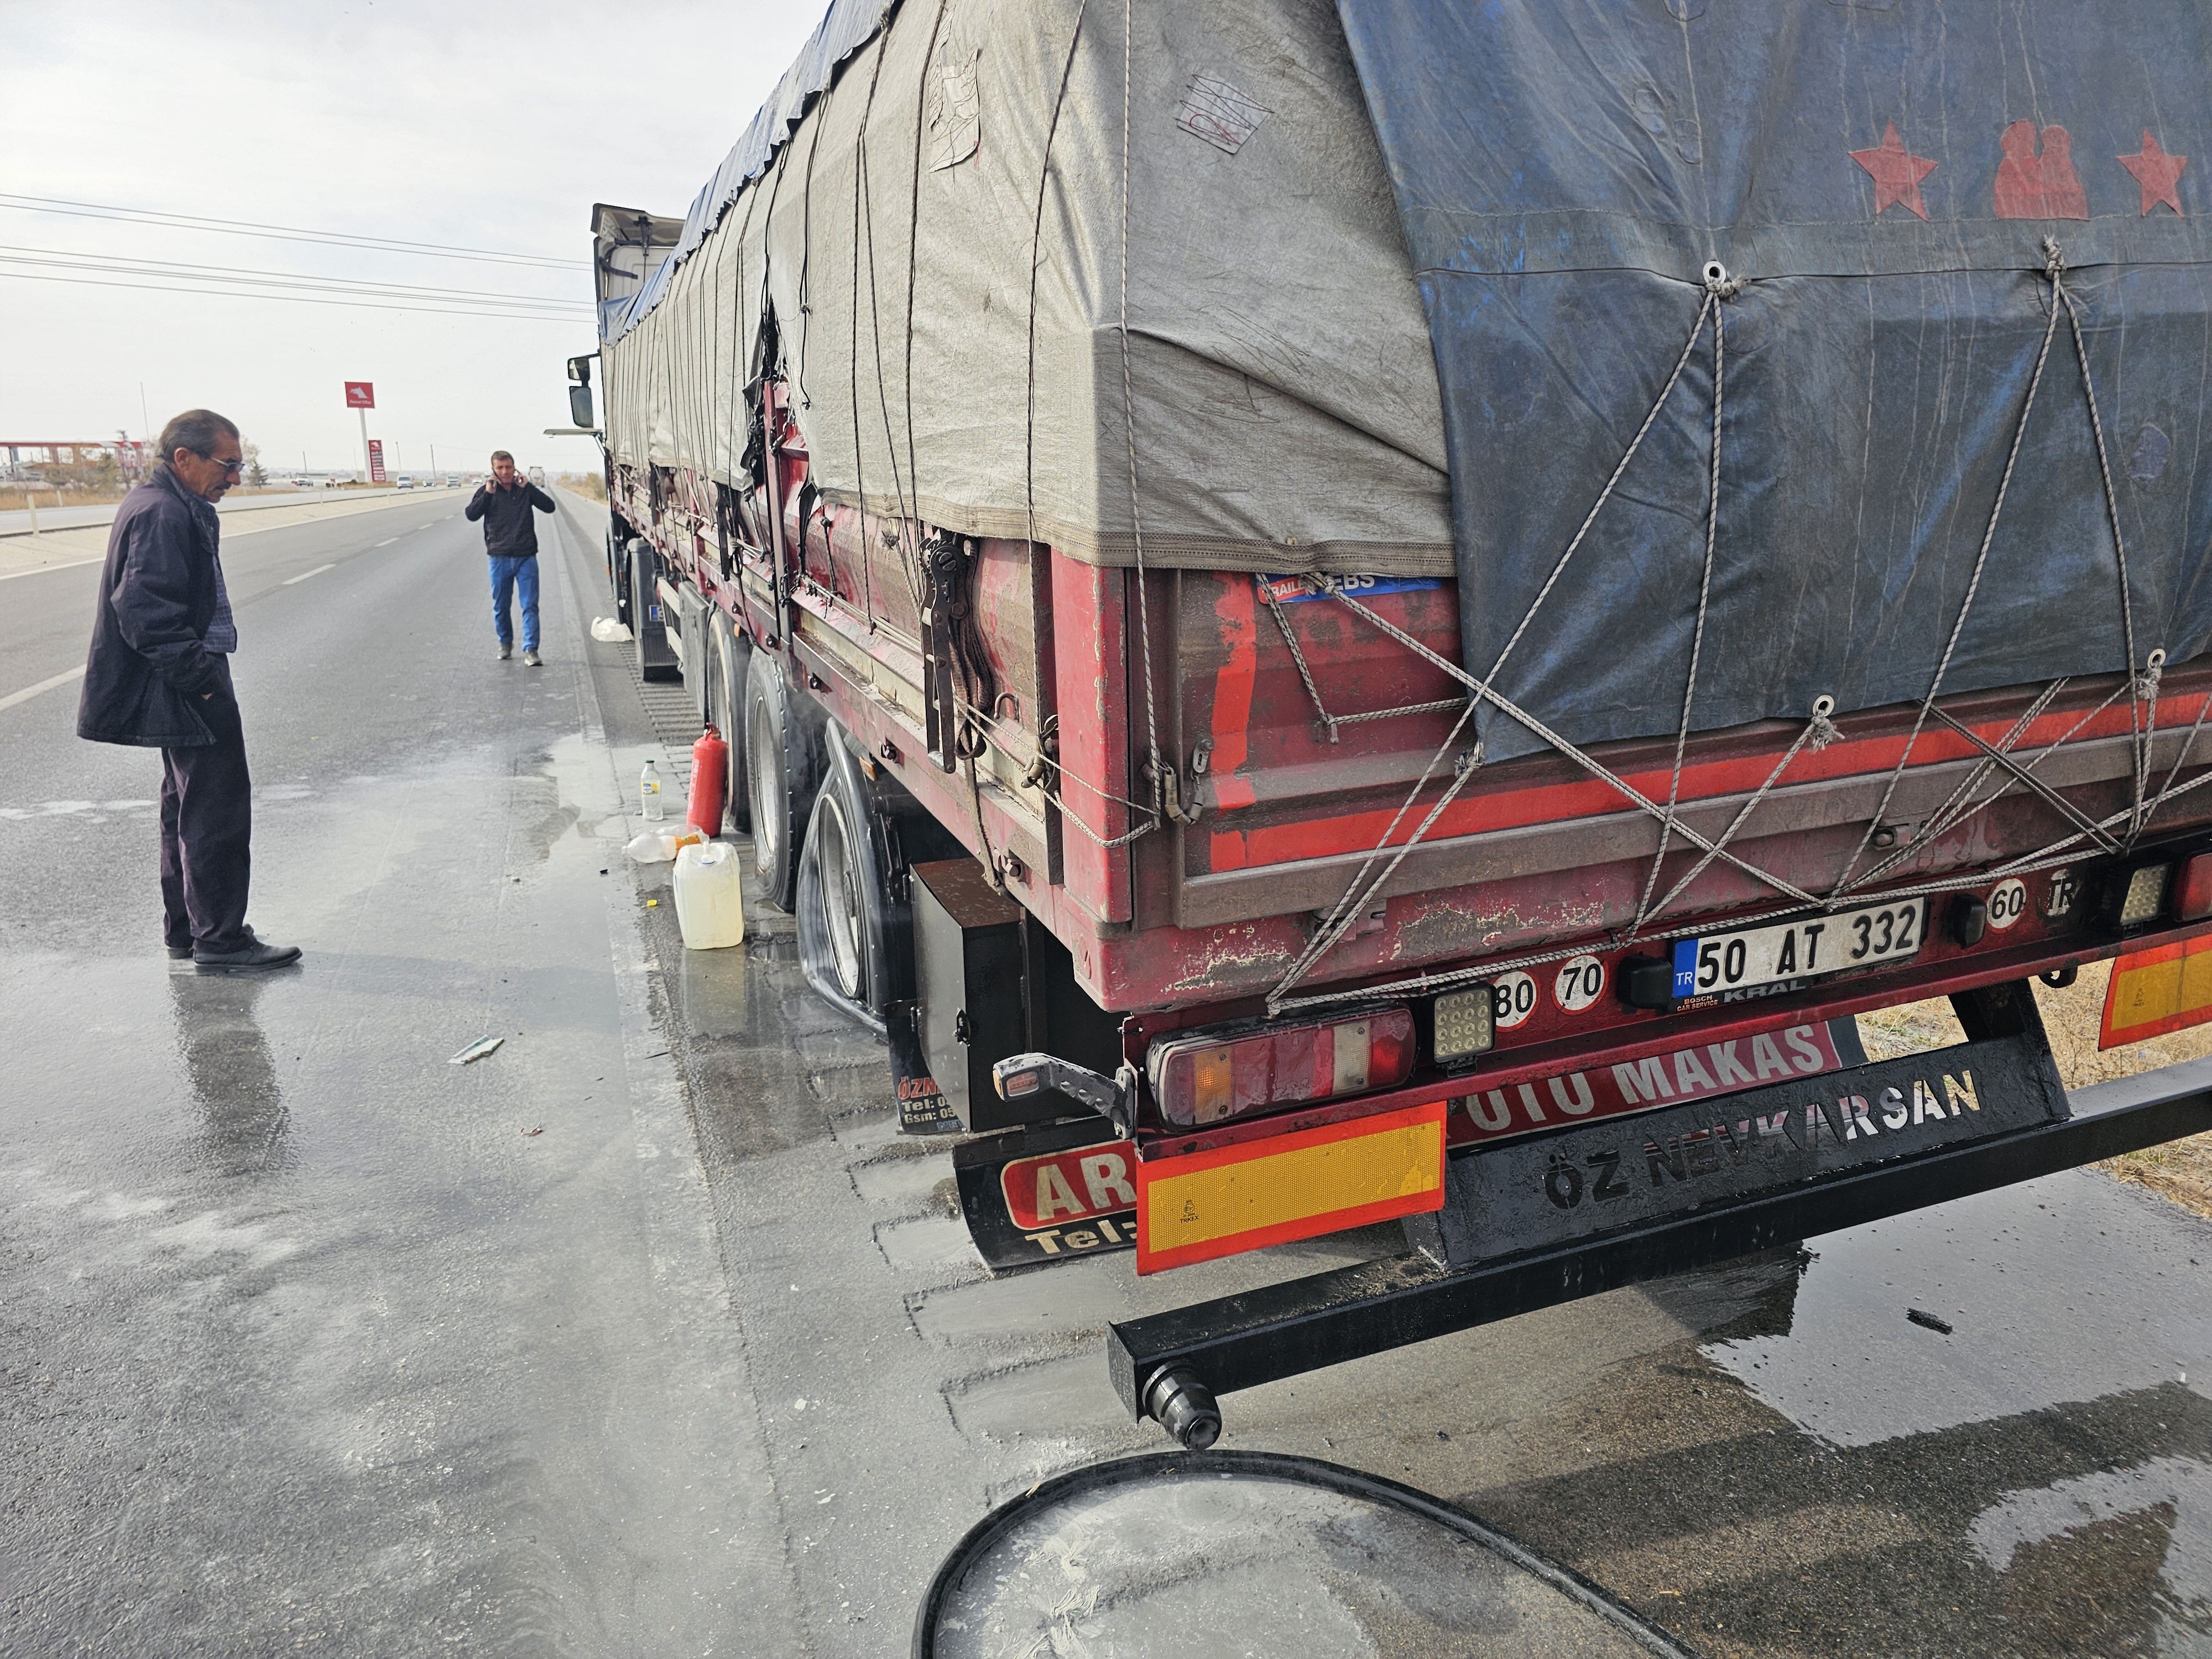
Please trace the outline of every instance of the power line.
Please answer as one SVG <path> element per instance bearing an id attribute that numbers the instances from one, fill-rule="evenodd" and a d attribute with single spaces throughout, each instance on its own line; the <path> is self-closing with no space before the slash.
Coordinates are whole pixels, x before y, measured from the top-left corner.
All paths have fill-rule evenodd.
<path id="1" fill-rule="evenodd" d="M 68 200 L 0 192 L 0 207 L 273 240 L 288 240 L 443 258 L 573 270 L 588 264 L 583 258 L 560 258 L 503 251 L 468 248 L 410 240 L 220 219 Z"/>
<path id="2" fill-rule="evenodd" d="M 399 304 L 358 299 L 319 298 L 309 295 L 276 294 L 258 295 L 222 289 L 114 281 L 99 277 L 44 275 L 0 268 L 0 280 L 24 280 L 231 298 L 258 299 L 408 313 L 472 317 L 479 319 L 556 321 L 572 327 L 586 319 L 566 313 L 492 309 L 464 310 Z"/>
<path id="3" fill-rule="evenodd" d="M 0 263 L 136 276 L 170 277 L 243 286 L 299 288 L 375 297 L 431 300 L 591 312 L 591 301 L 409 284 L 375 283 L 359 279 L 246 268 L 125 258 L 70 251 L 0 244 Z"/>

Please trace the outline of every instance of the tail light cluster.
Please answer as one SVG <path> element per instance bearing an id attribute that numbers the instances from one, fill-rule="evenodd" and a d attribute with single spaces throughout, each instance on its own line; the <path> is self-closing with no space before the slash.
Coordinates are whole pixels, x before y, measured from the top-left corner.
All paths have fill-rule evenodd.
<path id="1" fill-rule="evenodd" d="M 2212 915 L 2212 853 L 2202 853 L 2177 861 L 2148 862 L 2130 867 L 2112 887 L 2108 902 L 2112 921 L 2124 930 L 2141 927 L 2158 921 L 2170 910 L 2173 921 L 2184 922 L 2200 921 Z"/>
<path id="2" fill-rule="evenodd" d="M 1166 1121 L 1181 1127 L 1196 1127 L 1271 1109 L 1395 1087 L 1410 1075 L 1415 1059 L 1415 1028 L 1409 1008 L 1390 1007 L 1318 1024 L 1273 1025 L 1237 1036 L 1216 1032 L 1162 1040 L 1151 1045 L 1146 1068 L 1154 1099 Z"/>

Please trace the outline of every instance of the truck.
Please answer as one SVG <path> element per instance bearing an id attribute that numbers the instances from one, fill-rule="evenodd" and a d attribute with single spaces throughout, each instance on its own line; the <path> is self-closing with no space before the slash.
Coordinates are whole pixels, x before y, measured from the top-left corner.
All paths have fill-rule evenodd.
<path id="1" fill-rule="evenodd" d="M 2211 1128 L 2212 1098 L 2177 1076 L 2081 1110 L 2061 1085 L 2032 990 L 2112 958 L 2103 1038 L 2124 1042 L 2212 1017 L 2212 598 L 2201 359 L 2212 315 L 2202 34 L 2180 0 L 1949 24 L 1924 7 L 1660 0 L 1627 13 L 1587 0 L 1459 7 L 1423 0 L 960 0 L 932 7 L 841 0 L 684 215 L 592 209 L 599 349 L 568 364 L 576 424 L 604 398 L 608 580 L 646 678 L 677 678 L 730 746 L 728 825 L 750 837 L 760 895 L 794 915 L 808 980 L 883 1036 L 902 1129 L 948 1133 L 969 1231 L 995 1271 L 1132 1248 L 1144 1273 L 1357 1227 L 1403 1244 L 1349 1266 L 1114 1327 L 1108 1358 L 1125 1402 L 1200 1447 L 1235 1389 Z M 1963 1042 L 1870 1059 L 1857 1015 L 1948 997 Z"/>

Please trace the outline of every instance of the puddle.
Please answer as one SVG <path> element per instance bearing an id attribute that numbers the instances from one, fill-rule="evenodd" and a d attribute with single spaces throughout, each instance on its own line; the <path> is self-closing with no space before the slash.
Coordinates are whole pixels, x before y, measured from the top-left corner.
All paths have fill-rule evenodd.
<path id="1" fill-rule="evenodd" d="M 1808 1242 L 1809 1257 L 1781 1328 L 1707 1344 L 1707 1356 L 1797 1425 L 1832 1446 L 1862 1446 L 2179 1381 L 2212 1399 L 2212 1307 L 2201 1294 L 2212 1259 L 2212 1225 L 2085 1171 L 2070 1171 Z M 1909 1322 L 1915 1308 L 1952 1325 L 1948 1335 Z"/>
<path id="2" fill-rule="evenodd" d="M 1302 1659 L 1467 1659 L 1537 1656 L 1601 1659 L 1684 1652 L 1658 1632 L 1540 1558 L 1419 1494 L 1306 1459 L 1219 1454 L 1139 1457 L 1050 1480 L 982 1523 L 941 1572 L 923 1618 L 931 1639 L 915 1651 L 957 1659 L 1014 1654 L 1109 1659 L 1218 1659 L 1221 1655 L 1300 1655 Z"/>

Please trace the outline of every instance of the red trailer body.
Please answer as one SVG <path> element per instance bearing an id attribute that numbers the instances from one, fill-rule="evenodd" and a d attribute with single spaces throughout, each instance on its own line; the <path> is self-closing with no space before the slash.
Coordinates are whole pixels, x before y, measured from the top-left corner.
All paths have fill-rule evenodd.
<path id="1" fill-rule="evenodd" d="M 1100 570 L 1041 544 L 955 538 L 822 503 L 810 490 L 804 445 L 773 386 L 775 475 L 747 499 L 702 479 L 611 463 L 613 513 L 653 549 L 669 592 L 727 617 L 753 677 L 769 673 L 825 717 L 1066 948 L 1081 990 L 1120 1022 L 1122 1054 L 1141 1073 L 1156 1043 L 1259 1018 L 1318 925 L 1376 848 L 1402 849 L 1452 776 L 1446 768 L 1399 811 L 1463 706 L 1454 676 L 1376 626 L 1378 617 L 1449 663 L 1457 660 L 1456 601 L 1449 581 L 1317 582 L 1218 572 Z M 2156 781 L 2181 788 L 2212 771 L 2212 746 L 2197 742 L 2212 691 L 2212 668 L 2167 671 L 2154 702 L 2130 701 L 2111 680 L 1968 695 L 1844 716 L 1817 749 L 1782 721 L 1691 737 L 1680 773 L 1679 823 L 1713 839 L 1742 817 L 1722 860 L 1674 836 L 1655 884 L 1680 894 L 1632 939 L 1662 827 L 1627 792 L 1664 801 L 1675 761 L 1668 742 L 1617 744 L 1591 756 L 1618 783 L 1553 754 L 1482 766 L 1380 887 L 1370 908 L 1283 1001 L 1278 1021 L 1295 1024 L 1304 1006 L 1418 1006 L 1451 988 L 1510 985 L 1522 1006 L 1500 1008 L 1494 1045 L 1471 1066 L 1443 1068 L 1425 1055 L 1395 1085 L 1274 1105 L 1203 1126 L 1172 1122 L 1148 1099 L 1134 1132 L 1140 1163 L 1270 1146 L 1285 1137 L 1443 1100 L 1450 1145 L 1534 1132 L 1605 1112 L 1535 1088 L 1576 1077 L 1648 1074 L 1652 1057 L 1720 1053 L 1695 1065 L 1725 1088 L 1736 1045 L 1893 1005 L 2075 969 L 2085 962 L 2212 931 L 2212 904 L 2183 915 L 2179 878 L 2154 915 L 2117 920 L 2130 871 L 2212 850 L 2212 794 L 2177 794 L 2122 859 L 2089 836 L 2037 858 L 2081 821 L 2124 820 L 2131 802 L 2138 720 Z M 1845 940 L 1832 965 L 1735 989 L 1708 986 L 1650 1007 L 1624 999 L 1624 965 L 1666 952 L 1673 935 L 1715 935 L 1817 911 L 1765 878 L 1823 891 L 1863 842 L 1862 904 L 1921 901 L 1924 937 L 1900 957 L 1857 968 Z M 950 630 L 963 690 L 939 714 L 975 752 L 932 740 L 930 630 L 909 549 L 959 544 L 965 615 Z M 1154 698 L 1177 775 L 1163 785 L 1140 774 L 1145 691 L 1134 606 L 1149 604 Z M 1606 1110 L 1635 1110 L 1697 1093 L 1695 1085 L 1609 1091 Z M 1324 1188 L 1304 1225 L 1320 1231 L 1346 1210 Z M 908 1074 L 902 1099 L 935 1091 Z"/>

